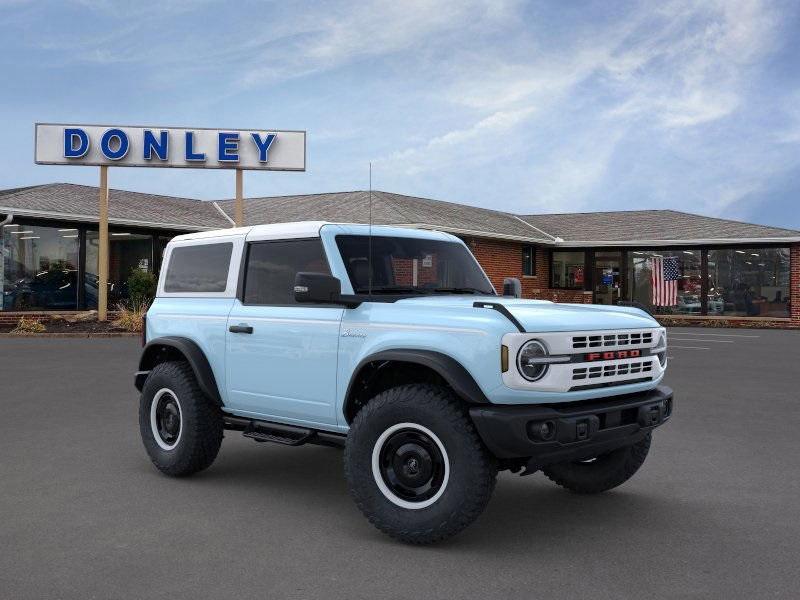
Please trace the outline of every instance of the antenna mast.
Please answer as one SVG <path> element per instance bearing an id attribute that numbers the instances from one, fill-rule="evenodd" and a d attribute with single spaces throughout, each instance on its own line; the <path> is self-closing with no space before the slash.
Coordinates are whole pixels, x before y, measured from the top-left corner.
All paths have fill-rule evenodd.
<path id="1" fill-rule="evenodd" d="M 369 190 L 368 194 L 369 204 L 369 218 L 368 251 L 368 295 L 371 295 L 372 291 L 373 272 L 372 271 L 372 192 L 372 164 L 370 160 L 369 165 Z"/>

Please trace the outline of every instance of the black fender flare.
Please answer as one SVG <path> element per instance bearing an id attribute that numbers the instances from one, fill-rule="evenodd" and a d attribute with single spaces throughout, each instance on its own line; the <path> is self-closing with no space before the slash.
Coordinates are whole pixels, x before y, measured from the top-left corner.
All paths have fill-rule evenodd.
<path id="1" fill-rule="evenodd" d="M 184 337 L 174 336 L 166 336 L 151 340 L 147 343 L 142 352 L 139 363 L 139 370 L 136 375 L 135 382 L 137 389 L 141 391 L 148 373 L 159 361 L 159 356 L 167 349 L 182 355 L 191 367 L 198 382 L 199 386 L 206 396 L 220 406 L 223 405 L 216 381 L 208 359 L 202 349 L 192 340 Z"/>
<path id="2" fill-rule="evenodd" d="M 354 383 L 359 376 L 363 368 L 369 363 L 394 361 L 418 364 L 430 368 L 442 377 L 452 389 L 457 396 L 470 404 L 489 404 L 489 401 L 475 380 L 462 364 L 450 356 L 437 351 L 416 349 L 396 349 L 377 352 L 362 359 L 354 370 L 349 381 L 345 398 L 345 410 L 350 398 Z"/>

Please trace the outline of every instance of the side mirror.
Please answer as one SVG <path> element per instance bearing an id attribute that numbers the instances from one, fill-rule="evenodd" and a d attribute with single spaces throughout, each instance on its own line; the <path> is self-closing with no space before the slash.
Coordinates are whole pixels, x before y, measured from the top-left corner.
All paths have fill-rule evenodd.
<path id="1" fill-rule="evenodd" d="M 328 274 L 315 272 L 297 272 L 294 287 L 294 296 L 297 303 L 303 303 L 339 304 L 341 293 L 341 283 L 339 279 Z"/>
<path id="2" fill-rule="evenodd" d="M 521 298 L 522 294 L 521 281 L 517 278 L 509 277 L 504 279 L 503 284 L 503 296 L 507 296 L 515 298 Z"/>

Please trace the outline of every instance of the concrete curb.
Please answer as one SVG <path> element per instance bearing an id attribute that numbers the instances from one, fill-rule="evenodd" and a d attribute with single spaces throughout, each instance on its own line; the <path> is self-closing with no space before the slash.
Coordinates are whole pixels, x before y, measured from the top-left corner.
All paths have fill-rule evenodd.
<path id="1" fill-rule="evenodd" d="M 77 332 L 73 333 L 62 332 L 50 333 L 45 332 L 43 333 L 22 333 L 18 334 L 8 333 L 0 333 L 0 339 L 13 338 L 113 338 L 136 337 L 140 337 L 142 333 L 134 332 L 85 332 L 81 333 Z"/>

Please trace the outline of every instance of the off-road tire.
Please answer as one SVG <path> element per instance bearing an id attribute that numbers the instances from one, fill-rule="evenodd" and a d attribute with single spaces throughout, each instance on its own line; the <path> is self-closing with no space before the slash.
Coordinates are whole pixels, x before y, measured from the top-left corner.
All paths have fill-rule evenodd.
<path id="1" fill-rule="evenodd" d="M 223 421 L 221 411 L 200 389 L 191 367 L 184 361 L 171 361 L 157 364 L 149 374 L 144 384 L 140 398 L 139 417 L 140 431 L 144 446 L 154 465 L 162 472 L 168 475 L 178 477 L 187 476 L 208 468 L 217 456 L 223 436 Z M 174 448 L 167 450 L 161 447 L 156 440 L 151 421 L 151 408 L 157 393 L 165 388 L 172 391 L 179 401 L 180 411 L 180 435 Z"/>
<path id="2" fill-rule="evenodd" d="M 591 462 L 568 462 L 553 464 L 542 469 L 544 474 L 555 483 L 573 492 L 581 494 L 593 494 L 607 491 L 620 485 L 632 477 L 646 460 L 651 443 L 651 433 L 643 439 L 632 445 L 617 449 L 607 454 L 599 456 Z"/>
<path id="3" fill-rule="evenodd" d="M 486 507 L 495 486 L 497 473 L 496 462 L 483 445 L 463 405 L 445 388 L 424 384 L 411 384 L 390 389 L 372 398 L 355 417 L 348 435 L 344 456 L 345 473 L 351 493 L 358 507 L 374 526 L 395 539 L 412 544 L 428 544 L 438 542 L 455 535 L 476 520 Z M 373 470 L 373 452 L 382 435 L 394 427 L 404 423 L 420 426 L 433 433 L 445 448 L 449 475 L 439 497 L 423 508 L 405 508 L 394 503 L 380 488 Z"/>

